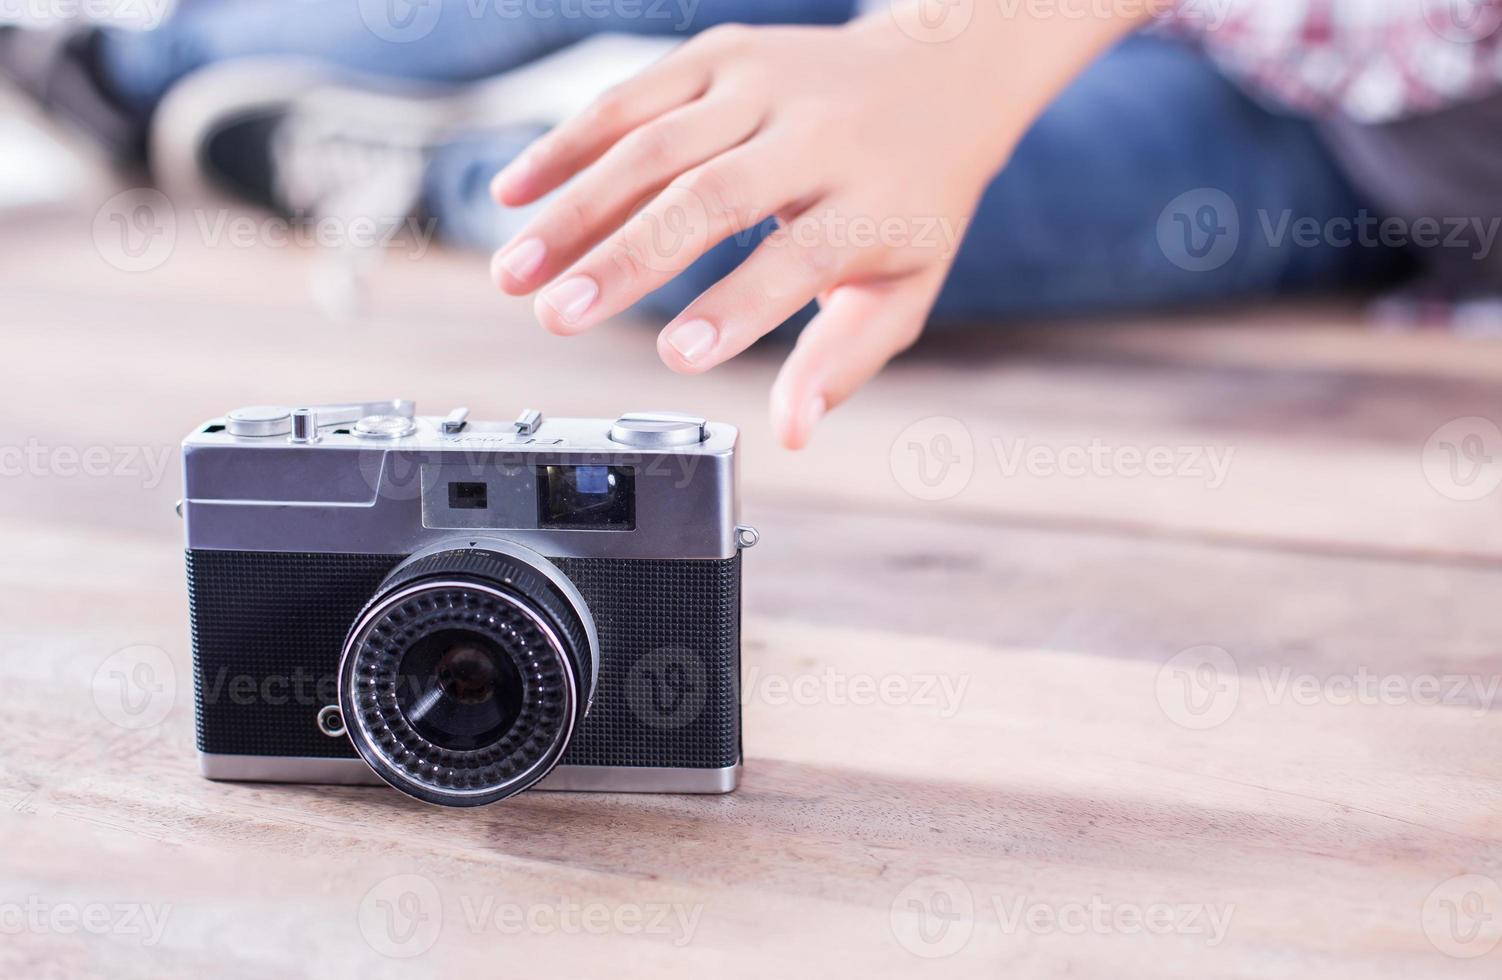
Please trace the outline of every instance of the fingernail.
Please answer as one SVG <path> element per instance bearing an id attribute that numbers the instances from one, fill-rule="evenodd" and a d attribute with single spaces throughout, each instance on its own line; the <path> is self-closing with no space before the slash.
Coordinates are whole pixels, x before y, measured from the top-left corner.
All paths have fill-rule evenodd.
<path id="1" fill-rule="evenodd" d="M 493 196 L 498 198 L 513 185 L 519 183 L 532 172 L 533 166 L 530 153 L 524 152 L 509 163 L 494 177 L 491 183 L 491 191 Z"/>
<path id="2" fill-rule="evenodd" d="M 684 322 L 673 329 L 667 336 L 667 342 L 684 360 L 691 363 L 697 361 L 713 348 L 718 338 L 718 330 L 708 321 L 701 318 Z"/>
<path id="3" fill-rule="evenodd" d="M 541 297 L 559 316 L 566 324 L 573 324 L 586 312 L 599 294 L 599 289 L 594 280 L 586 276 L 575 276 L 549 288 L 542 293 Z"/>
<path id="4" fill-rule="evenodd" d="M 525 282 L 539 267 L 546 256 L 546 247 L 540 239 L 533 237 L 524 240 L 503 253 L 499 261 L 502 269 L 518 282 Z"/>

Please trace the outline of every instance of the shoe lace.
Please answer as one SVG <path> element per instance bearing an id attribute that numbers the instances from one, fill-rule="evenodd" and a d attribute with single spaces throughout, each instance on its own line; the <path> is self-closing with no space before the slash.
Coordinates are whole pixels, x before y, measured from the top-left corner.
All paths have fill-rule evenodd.
<path id="1" fill-rule="evenodd" d="M 327 252 L 311 273 L 313 297 L 325 314 L 336 320 L 348 320 L 363 312 L 371 283 L 389 243 L 403 233 L 412 233 L 410 222 L 420 199 L 426 157 L 421 139 L 373 138 L 319 116 L 292 114 L 277 131 L 271 149 L 274 178 L 273 192 L 278 204 L 298 220 L 315 224 L 315 239 Z"/>

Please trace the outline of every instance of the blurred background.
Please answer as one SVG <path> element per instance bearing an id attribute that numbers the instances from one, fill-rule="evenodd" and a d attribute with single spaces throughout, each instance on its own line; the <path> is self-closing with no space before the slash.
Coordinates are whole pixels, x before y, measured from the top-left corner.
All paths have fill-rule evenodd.
<path id="1" fill-rule="evenodd" d="M 133 934 L 7 933 L 0 962 L 14 976 L 409 976 L 374 922 L 412 874 L 427 882 L 444 935 L 418 951 L 455 974 L 546 956 L 582 975 L 689 968 L 756 977 L 801 961 L 860 976 L 1021 974 L 1113 977 L 1226 974 L 1229 955 L 1259 974 L 1408 977 L 1452 970 L 1493 977 L 1502 904 L 1477 906 L 1453 876 L 1477 870 L 1500 880 L 1494 684 L 1469 686 L 1456 704 L 1272 700 L 1260 678 L 1399 678 L 1498 678 L 1502 549 L 1501 311 L 1484 290 L 1438 290 L 1403 266 L 1368 287 L 1043 318 L 1026 312 L 936 329 L 831 418 L 802 454 L 778 449 L 767 416 L 767 390 L 787 347 L 778 337 L 698 378 L 663 369 L 651 341 L 682 289 L 581 338 L 555 338 L 489 282 L 487 254 L 526 218 L 488 205 L 487 181 L 527 141 L 675 43 L 634 29 L 648 10 L 687 24 L 714 4 L 614 1 L 620 29 L 580 39 L 580 18 L 507 19 L 514 69 L 455 86 L 493 52 L 461 30 L 441 44 L 440 4 L 400 1 L 0 0 L 0 119 L 0 328 L 7 366 L 0 396 L 0 669 L 9 749 L 0 754 L 1 901 L 146 902 L 171 916 L 153 949 Z M 237 405 L 413 398 L 422 413 L 508 420 L 527 407 L 583 417 L 670 406 L 739 425 L 744 519 L 762 531 L 745 578 L 747 782 L 726 799 L 532 795 L 476 815 L 417 810 L 370 789 L 212 784 L 195 773 L 191 658 L 177 500 L 182 434 Z M 1054 220 L 999 231 L 997 246 L 1053 238 L 1095 281 L 1205 283 L 1243 259 L 1283 269 L 1301 246 L 1268 244 L 1260 215 L 1243 208 L 1236 257 L 1214 252 L 1228 217 L 1212 187 L 1180 186 L 1161 196 L 1126 187 L 1149 217 L 1126 265 L 1103 261 L 1090 170 L 1059 196 L 1079 206 Z M 1056 907 L 1075 900 L 1233 904 L 1237 918 L 1220 950 L 1192 937 L 1005 933 L 982 905 L 1017 893 Z M 587 903 L 676 902 L 703 909 L 703 926 L 686 949 L 660 936 L 501 935 L 466 921 L 460 902 L 488 898 L 529 908 L 561 897 Z M 914 939 L 908 890 L 938 877 L 976 895 L 975 938 L 951 958 Z M 1241 692 L 1207 728 L 1163 679 L 1209 649 L 1211 682 Z M 195 42 L 156 31 L 176 10 L 219 44 L 277 37 L 253 57 L 206 64 Z M 962 705 L 848 698 L 849 678 L 965 690 Z M 151 722 L 123 716 L 110 667 L 157 664 L 140 678 Z M 1435 897 L 1484 911 L 1488 931 L 1447 936 Z M 852 3 L 764 0 L 763 13 L 843 20 Z M 89 68 L 106 60 L 136 84 L 130 105 L 103 98 Z M 1099 145 L 1090 167 L 1131 165 L 1127 148 Z M 528 5 L 476 0 L 466 10 L 524 11 Z M 107 56 L 91 26 L 119 25 Z M 988 277 L 1025 287 L 1028 267 Z"/>
<path id="2" fill-rule="evenodd" d="M 171 554 L 178 440 L 190 425 L 242 404 L 413 398 L 427 415 L 468 404 L 476 418 L 512 418 L 523 408 L 602 418 L 645 406 L 676 406 L 741 426 L 747 507 L 784 515 L 799 533 L 769 548 L 849 557 L 850 542 L 825 536 L 802 515 L 821 508 L 856 518 L 1016 522 L 1380 552 L 1413 550 L 1485 556 L 1502 547 L 1502 527 L 1475 518 L 1502 477 L 1502 433 L 1490 420 L 1499 360 L 1491 326 L 1498 304 L 1483 291 L 1428 291 L 1401 275 L 1379 288 L 1262 297 L 1227 304 L 1056 317 L 1017 315 L 936 329 L 829 421 L 809 453 L 776 449 L 765 401 L 786 342 L 777 337 L 701 377 L 678 376 L 660 366 L 651 338 L 687 295 L 671 287 L 620 322 L 581 338 L 557 338 L 537 327 L 528 302 L 499 295 L 486 275 L 487 254 L 527 217 L 491 206 L 486 187 L 495 171 L 539 133 L 676 44 L 675 28 L 714 15 L 715 3 L 613 4 L 590 16 L 524 17 L 525 7 L 383 0 L 301 0 L 293 2 L 106 0 L 54 5 L 18 1 L 0 7 L 0 140 L 1 319 L 14 369 L 4 397 L 7 444 L 25 456 L 6 488 L 17 509 L 80 531 L 135 527 Z M 948 583 L 931 597 L 961 631 L 991 638 L 1018 626 L 964 606 L 997 573 L 996 557 L 978 544 L 963 558 L 933 559 L 915 530 L 894 538 L 882 563 L 897 588 L 922 572 Z M 1146 200 L 1151 269 L 1197 283 L 1218 258 L 1176 232 L 1216 214 L 1214 188 L 1174 189 L 1169 201 Z M 148 113 L 105 99 L 87 66 L 107 60 L 97 27 L 113 26 L 120 76 L 138 78 Z M 57 446 L 153 459 L 91 476 L 54 459 Z M 788 0 L 759 7 L 765 17 L 843 21 L 853 4 Z M 1300 246 L 1254 247 L 1269 217 L 1242 210 L 1242 241 L 1254 264 L 1288 263 Z M 759 577 L 748 595 L 771 606 L 807 595 L 805 582 Z M 1107 642 L 1093 624 L 1064 615 L 1047 636 L 1092 647 Z M 865 595 L 822 589 L 814 615 L 865 614 Z M 1073 211 L 1045 231 L 1093 243 L 1104 235 Z M 1185 472 L 1146 473 L 1139 458 L 1152 451 L 1199 460 Z M 469 44 L 475 14 L 502 18 L 501 43 Z M 263 51 L 204 65 L 203 39 Z M 504 56 L 514 68 L 463 86 L 481 60 Z M 1094 160 L 1103 169 L 1132 162 L 1127 148 L 1099 145 Z M 1080 261 L 1084 274 L 1129 280 L 1140 270 Z M 1105 446 L 1107 465 L 1059 466 L 1061 458 Z M 162 596 L 175 603 L 175 571 Z"/>

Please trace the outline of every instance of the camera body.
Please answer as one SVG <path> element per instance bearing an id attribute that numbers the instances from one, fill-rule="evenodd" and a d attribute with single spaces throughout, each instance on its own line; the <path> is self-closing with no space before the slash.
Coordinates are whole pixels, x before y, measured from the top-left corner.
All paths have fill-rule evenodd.
<path id="1" fill-rule="evenodd" d="M 740 770 L 740 552 L 757 540 L 755 531 L 738 523 L 735 428 L 676 413 L 631 413 L 612 420 L 545 418 L 531 409 L 512 422 L 472 422 L 463 408 L 443 417 L 418 417 L 410 401 L 305 407 L 255 406 L 198 426 L 183 442 L 187 571 L 193 641 L 198 749 L 203 773 L 211 779 L 356 784 L 384 781 L 426 802 L 457 806 L 490 803 L 527 789 L 719 794 L 734 789 Z"/>

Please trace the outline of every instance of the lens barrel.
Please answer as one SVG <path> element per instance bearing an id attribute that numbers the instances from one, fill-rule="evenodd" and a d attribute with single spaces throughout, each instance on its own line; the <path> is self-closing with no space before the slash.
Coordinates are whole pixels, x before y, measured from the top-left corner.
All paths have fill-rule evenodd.
<path id="1" fill-rule="evenodd" d="M 356 620 L 346 640 L 340 664 L 340 704 L 353 746 L 384 781 L 416 798 L 439 805 L 472 806 L 496 802 L 535 784 L 555 766 L 582 720 L 592 697 L 599 653 L 589 613 L 577 591 L 545 558 L 508 543 L 479 541 L 416 555 L 393 570 Z"/>

